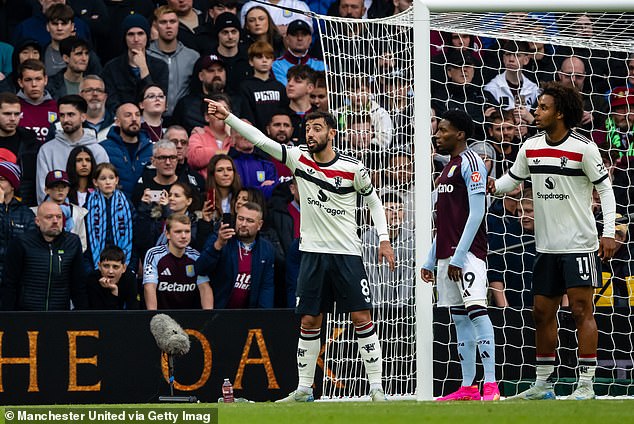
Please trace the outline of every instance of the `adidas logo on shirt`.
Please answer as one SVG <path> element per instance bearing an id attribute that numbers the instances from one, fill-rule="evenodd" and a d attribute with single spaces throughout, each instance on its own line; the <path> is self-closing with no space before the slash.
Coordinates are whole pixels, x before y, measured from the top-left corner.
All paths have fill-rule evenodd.
<path id="1" fill-rule="evenodd" d="M 170 276 L 172 275 L 170 270 L 168 269 L 170 268 L 167 268 L 163 271 L 162 271 L 160 275 L 165 276 Z"/>

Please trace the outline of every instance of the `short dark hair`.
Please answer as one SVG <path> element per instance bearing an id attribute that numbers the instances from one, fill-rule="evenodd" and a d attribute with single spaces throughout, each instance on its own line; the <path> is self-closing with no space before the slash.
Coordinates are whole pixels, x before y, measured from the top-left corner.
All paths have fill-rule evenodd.
<path id="1" fill-rule="evenodd" d="M 563 114 L 563 121 L 566 128 L 571 129 L 576 127 L 580 124 L 583 117 L 583 100 L 579 91 L 575 88 L 566 86 L 557 81 L 549 81 L 541 84 L 541 92 L 540 96 L 547 95 L 553 97 L 556 110 Z"/>
<path id="2" fill-rule="evenodd" d="M 337 122 L 333 116 L 333 115 L 328 112 L 320 111 L 314 111 L 305 116 L 305 121 L 307 122 L 312 120 L 323 119 L 325 123 L 329 129 L 337 129 Z"/>
<path id="3" fill-rule="evenodd" d="M 75 107 L 79 111 L 82 113 L 87 113 L 87 103 L 85 99 L 78 95 L 74 94 L 69 94 L 71 95 L 66 95 L 59 98 L 57 102 L 58 108 L 62 105 L 71 105 Z"/>
<path id="4" fill-rule="evenodd" d="M 35 71 L 42 71 L 44 76 L 47 75 L 45 66 L 43 62 L 39 60 L 35 59 L 27 59 L 19 65 L 18 70 L 18 79 L 22 78 L 24 71 L 28 70 Z"/>
<path id="5" fill-rule="evenodd" d="M 2 107 L 4 103 L 5 104 L 19 104 L 20 102 L 18 97 L 14 93 L 8 92 L 0 92 L 0 107 Z"/>
<path id="6" fill-rule="evenodd" d="M 473 136 L 474 130 L 474 125 L 473 120 L 465 111 L 457 109 L 452 109 L 445 112 L 441 115 L 440 119 L 448 121 L 456 129 L 465 133 L 465 141 Z"/>
<path id="7" fill-rule="evenodd" d="M 104 248 L 100 254 L 100 262 L 111 261 L 115 262 L 119 262 L 125 265 L 126 257 L 124 251 L 119 247 L 115 245 L 109 245 Z"/>
<path id="8" fill-rule="evenodd" d="M 59 50 L 61 54 L 69 56 L 75 49 L 80 48 L 86 48 L 90 53 L 91 47 L 87 41 L 75 36 L 71 36 L 60 41 L 59 46 Z"/>
<path id="9" fill-rule="evenodd" d="M 65 23 L 72 22 L 75 15 L 73 9 L 68 5 L 59 3 L 51 6 L 46 11 L 45 15 L 47 22 L 51 22 L 62 21 Z"/>
<path id="10" fill-rule="evenodd" d="M 309 83 L 314 84 L 316 78 L 314 70 L 310 66 L 306 65 L 300 65 L 296 65 L 289 68 L 287 72 L 287 79 L 290 80 L 293 78 L 298 78 L 308 80 Z"/>

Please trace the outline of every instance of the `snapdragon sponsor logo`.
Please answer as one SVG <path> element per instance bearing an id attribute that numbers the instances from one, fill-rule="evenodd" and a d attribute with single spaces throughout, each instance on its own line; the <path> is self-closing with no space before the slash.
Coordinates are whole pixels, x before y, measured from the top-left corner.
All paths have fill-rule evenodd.
<path id="1" fill-rule="evenodd" d="M 346 215 L 346 211 L 341 209 L 332 208 L 327 206 L 321 201 L 317 199 L 311 198 L 313 197 L 308 197 L 307 200 L 308 205 L 318 207 L 322 209 L 328 214 L 332 216 L 344 216 Z"/>
<path id="2" fill-rule="evenodd" d="M 539 199 L 548 200 L 560 200 L 558 201 L 566 200 L 570 199 L 570 195 L 562 193 L 545 193 L 537 192 L 537 196 Z"/>

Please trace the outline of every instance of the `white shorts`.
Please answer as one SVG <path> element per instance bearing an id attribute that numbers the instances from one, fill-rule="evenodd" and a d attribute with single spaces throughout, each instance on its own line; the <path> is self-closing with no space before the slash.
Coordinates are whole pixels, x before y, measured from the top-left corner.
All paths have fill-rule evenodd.
<path id="1" fill-rule="evenodd" d="M 469 306 L 475 304 L 486 305 L 487 293 L 487 279 L 486 262 L 478 258 L 470 252 L 467 252 L 465 263 L 462 269 L 463 279 L 460 283 L 449 279 L 448 274 L 448 267 L 451 258 L 443 259 L 438 260 L 437 275 L 438 306 L 448 307 L 455 306 Z"/>

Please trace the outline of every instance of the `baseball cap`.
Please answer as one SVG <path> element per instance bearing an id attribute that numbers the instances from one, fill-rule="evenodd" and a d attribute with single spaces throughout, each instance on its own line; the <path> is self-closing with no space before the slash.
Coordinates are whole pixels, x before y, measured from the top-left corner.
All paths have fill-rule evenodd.
<path id="1" fill-rule="evenodd" d="M 64 183 L 70 186 L 70 183 L 68 175 L 65 171 L 61 170 L 53 170 L 48 173 L 45 180 L 45 188 L 49 188 L 55 184 L 60 183 Z"/>
<path id="2" fill-rule="evenodd" d="M 610 107 L 616 107 L 621 106 L 629 104 L 634 106 L 634 92 L 627 87 L 616 87 L 610 95 Z"/>
<path id="3" fill-rule="evenodd" d="M 200 62 L 200 69 L 206 69 L 210 67 L 212 65 L 216 63 L 219 64 L 225 68 L 225 64 L 224 63 L 218 56 L 211 54 L 212 55 L 208 55 L 201 57 Z"/>
<path id="4" fill-rule="evenodd" d="M 312 27 L 305 21 L 301 19 L 298 19 L 293 21 L 288 25 L 287 29 L 287 33 L 291 34 L 292 35 L 296 34 L 299 31 L 303 31 L 309 34 L 312 34 Z"/>
<path id="5" fill-rule="evenodd" d="M 217 16 L 216 20 L 214 25 L 216 33 L 218 33 L 224 29 L 229 28 L 235 28 L 239 30 L 241 29 L 240 21 L 238 17 L 234 14 L 229 12 L 225 12 Z"/>

